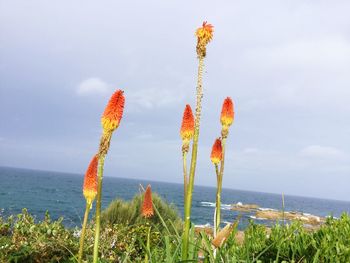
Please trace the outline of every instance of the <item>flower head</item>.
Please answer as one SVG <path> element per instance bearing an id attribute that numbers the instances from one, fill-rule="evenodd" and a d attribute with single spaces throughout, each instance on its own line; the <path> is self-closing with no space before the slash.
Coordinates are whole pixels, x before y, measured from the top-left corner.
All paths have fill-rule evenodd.
<path id="1" fill-rule="evenodd" d="M 125 99 L 123 93 L 125 93 L 121 90 L 117 90 L 111 97 L 103 113 L 101 120 L 102 126 L 105 132 L 112 132 L 118 127 L 123 114 Z"/>
<path id="2" fill-rule="evenodd" d="M 219 138 L 217 138 L 214 143 L 212 147 L 211 155 L 210 157 L 213 164 L 219 164 L 222 159 L 222 146 L 221 139 Z"/>
<path id="3" fill-rule="evenodd" d="M 204 21 L 201 27 L 197 29 L 195 34 L 197 37 L 197 48 L 196 46 L 198 56 L 201 57 L 205 57 L 206 53 L 206 46 L 211 40 L 213 36 L 213 26 L 205 21 Z"/>
<path id="4" fill-rule="evenodd" d="M 184 142 L 188 142 L 193 138 L 194 132 L 194 118 L 191 107 L 187 104 L 184 111 L 183 116 L 182 123 L 181 127 L 180 132 L 181 137 Z"/>
<path id="5" fill-rule="evenodd" d="M 213 36 L 213 27 L 211 24 L 207 24 L 207 21 L 204 21 L 202 25 L 202 27 L 198 28 L 195 33 L 198 39 L 198 42 L 201 42 L 206 45 L 210 42 Z"/>
<path id="6" fill-rule="evenodd" d="M 86 199 L 88 203 L 92 204 L 92 203 L 95 198 L 97 194 L 97 171 L 98 161 L 98 157 L 96 154 L 92 159 L 85 174 L 83 186 L 83 194 Z"/>
<path id="7" fill-rule="evenodd" d="M 151 187 L 152 186 L 148 185 L 145 192 L 144 197 L 142 208 L 142 216 L 148 218 L 152 216 L 153 216 L 154 212 L 153 210 L 152 195 Z"/>
<path id="8" fill-rule="evenodd" d="M 220 119 L 221 121 L 222 126 L 226 129 L 233 123 L 234 119 L 234 107 L 232 99 L 229 97 L 227 97 L 224 101 L 222 106 L 221 117 Z"/>

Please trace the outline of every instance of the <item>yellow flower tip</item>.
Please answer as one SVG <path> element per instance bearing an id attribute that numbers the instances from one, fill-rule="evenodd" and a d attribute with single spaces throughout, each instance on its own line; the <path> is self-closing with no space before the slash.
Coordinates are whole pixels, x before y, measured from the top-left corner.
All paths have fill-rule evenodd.
<path id="1" fill-rule="evenodd" d="M 153 216 L 154 215 L 152 199 L 152 194 L 151 187 L 152 186 L 148 185 L 145 192 L 144 197 L 142 208 L 142 210 L 141 212 L 143 217 L 148 218 Z"/>
<path id="2" fill-rule="evenodd" d="M 93 204 L 92 203 L 95 198 L 97 194 L 97 171 L 98 161 L 98 157 L 96 154 L 92 159 L 85 174 L 83 186 L 83 194 L 89 204 Z"/>
<path id="3" fill-rule="evenodd" d="M 219 164 L 221 162 L 222 158 L 222 146 L 221 139 L 219 138 L 217 138 L 214 143 L 212 147 L 211 155 L 210 157 L 213 164 Z"/>
<path id="4" fill-rule="evenodd" d="M 111 97 L 103 113 L 101 120 L 101 122 L 104 132 L 113 132 L 119 125 L 121 119 L 123 115 L 124 106 L 125 102 L 125 98 L 123 94 L 124 92 L 121 90 L 117 90 Z"/>
<path id="5" fill-rule="evenodd" d="M 195 33 L 198 39 L 198 43 L 200 43 L 204 45 L 206 45 L 212 40 L 213 36 L 213 27 L 212 25 L 207 23 L 207 21 L 204 21 L 202 25 L 202 27 L 198 28 Z"/>
<path id="6" fill-rule="evenodd" d="M 194 118 L 192 110 L 190 106 L 190 105 L 187 104 L 184 111 L 183 116 L 180 132 L 180 135 L 183 141 L 183 144 L 188 144 L 191 139 L 193 138 L 194 132 Z"/>
<path id="7" fill-rule="evenodd" d="M 224 101 L 222 107 L 221 116 L 220 121 L 221 119 L 221 123 L 224 129 L 226 129 L 233 123 L 234 119 L 234 105 L 232 99 L 229 97 L 227 97 Z"/>

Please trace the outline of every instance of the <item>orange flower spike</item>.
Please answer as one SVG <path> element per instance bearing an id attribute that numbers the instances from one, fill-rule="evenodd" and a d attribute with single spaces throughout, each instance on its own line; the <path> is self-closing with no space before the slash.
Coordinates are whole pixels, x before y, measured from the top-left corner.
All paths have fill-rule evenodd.
<path id="1" fill-rule="evenodd" d="M 206 45 L 212 40 L 213 36 L 213 27 L 211 24 L 207 24 L 207 21 L 204 21 L 202 25 L 202 27 L 198 28 L 195 33 L 198 39 L 198 42 L 200 42 Z"/>
<path id="2" fill-rule="evenodd" d="M 92 159 L 85 174 L 83 188 L 83 194 L 89 204 L 92 204 L 97 194 L 97 173 L 98 161 L 98 157 L 96 154 Z"/>
<path id="3" fill-rule="evenodd" d="M 217 138 L 214 143 L 212 147 L 211 155 L 210 157 L 213 164 L 219 164 L 221 162 L 222 158 L 222 146 L 221 139 L 219 138 Z"/>
<path id="4" fill-rule="evenodd" d="M 187 104 L 184 111 L 183 116 L 182 123 L 180 131 L 181 139 L 182 137 L 183 142 L 188 143 L 193 138 L 194 132 L 194 118 L 192 110 L 190 106 L 190 105 Z"/>
<path id="5" fill-rule="evenodd" d="M 145 192 L 144 197 L 142 208 L 142 216 L 146 218 L 152 217 L 154 215 L 152 199 L 152 194 L 151 187 L 152 186 L 148 185 Z"/>
<path id="6" fill-rule="evenodd" d="M 197 29 L 195 34 L 197 37 L 197 43 L 196 50 L 198 57 L 199 58 L 203 59 L 206 55 L 206 47 L 213 37 L 213 26 L 205 21 L 202 26 L 202 27 Z"/>
<path id="7" fill-rule="evenodd" d="M 227 97 L 224 101 L 222 106 L 221 117 L 220 119 L 221 121 L 222 126 L 227 129 L 233 122 L 234 120 L 234 107 L 232 99 L 229 97 Z"/>
<path id="8" fill-rule="evenodd" d="M 123 114 L 125 99 L 123 93 L 125 93 L 121 90 L 117 90 L 111 97 L 105 109 L 101 119 L 102 126 L 105 132 L 112 132 L 118 127 Z"/>

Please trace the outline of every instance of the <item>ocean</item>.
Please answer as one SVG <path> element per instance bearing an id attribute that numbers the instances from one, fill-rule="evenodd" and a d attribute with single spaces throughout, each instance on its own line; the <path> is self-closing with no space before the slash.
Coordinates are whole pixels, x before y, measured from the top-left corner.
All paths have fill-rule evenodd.
<path id="1" fill-rule="evenodd" d="M 2 167 L 0 167 L 0 217 L 4 217 L 21 212 L 22 208 L 27 208 L 29 212 L 35 216 L 37 220 L 42 220 L 47 209 L 52 219 L 64 218 L 63 223 L 68 227 L 81 226 L 82 219 L 85 207 L 85 202 L 82 192 L 83 175 Z M 106 208 L 111 201 L 117 198 L 128 200 L 132 199 L 134 195 L 139 193 L 139 185 L 147 186 L 147 184 L 151 184 L 153 192 L 157 193 L 170 203 L 174 204 L 178 209 L 179 214 L 183 216 L 183 185 L 179 184 L 120 178 L 104 177 L 103 186 L 102 207 Z M 282 209 L 282 200 L 281 195 L 228 189 L 223 189 L 222 196 L 222 221 L 233 222 L 239 214 L 243 214 L 239 226 L 241 230 L 248 224 L 249 220 L 268 225 L 275 222 L 254 219 L 254 213 L 243 213 L 230 210 L 230 205 L 238 202 L 258 205 L 262 208 Z M 298 211 L 319 216 L 327 216 L 331 215 L 338 217 L 344 212 L 350 213 L 350 202 L 291 196 L 285 195 L 285 211 Z M 216 191 L 214 187 L 194 186 L 192 209 L 192 222 L 198 225 L 212 224 L 215 204 L 215 195 Z"/>

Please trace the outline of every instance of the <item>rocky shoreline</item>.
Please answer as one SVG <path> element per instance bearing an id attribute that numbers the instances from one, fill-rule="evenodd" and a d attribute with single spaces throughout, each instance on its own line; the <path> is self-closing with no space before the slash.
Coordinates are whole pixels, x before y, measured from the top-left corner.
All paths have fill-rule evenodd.
<path id="1" fill-rule="evenodd" d="M 255 213 L 252 218 L 256 219 L 276 221 L 280 220 L 284 222 L 296 221 L 300 221 L 303 225 L 305 229 L 312 231 L 319 229 L 322 224 L 326 222 L 326 218 L 310 214 L 297 211 L 283 211 L 272 209 L 261 208 L 256 204 L 244 204 L 239 202 L 233 205 L 232 203 L 230 210 L 236 211 L 244 213 Z M 209 224 L 205 225 L 195 225 L 195 232 L 198 233 L 203 231 L 207 234 L 213 236 L 213 227 Z M 235 234 L 236 239 L 239 245 L 244 242 L 244 231 L 238 230 Z M 271 230 L 270 228 L 266 226 L 266 235 L 270 234 Z"/>

